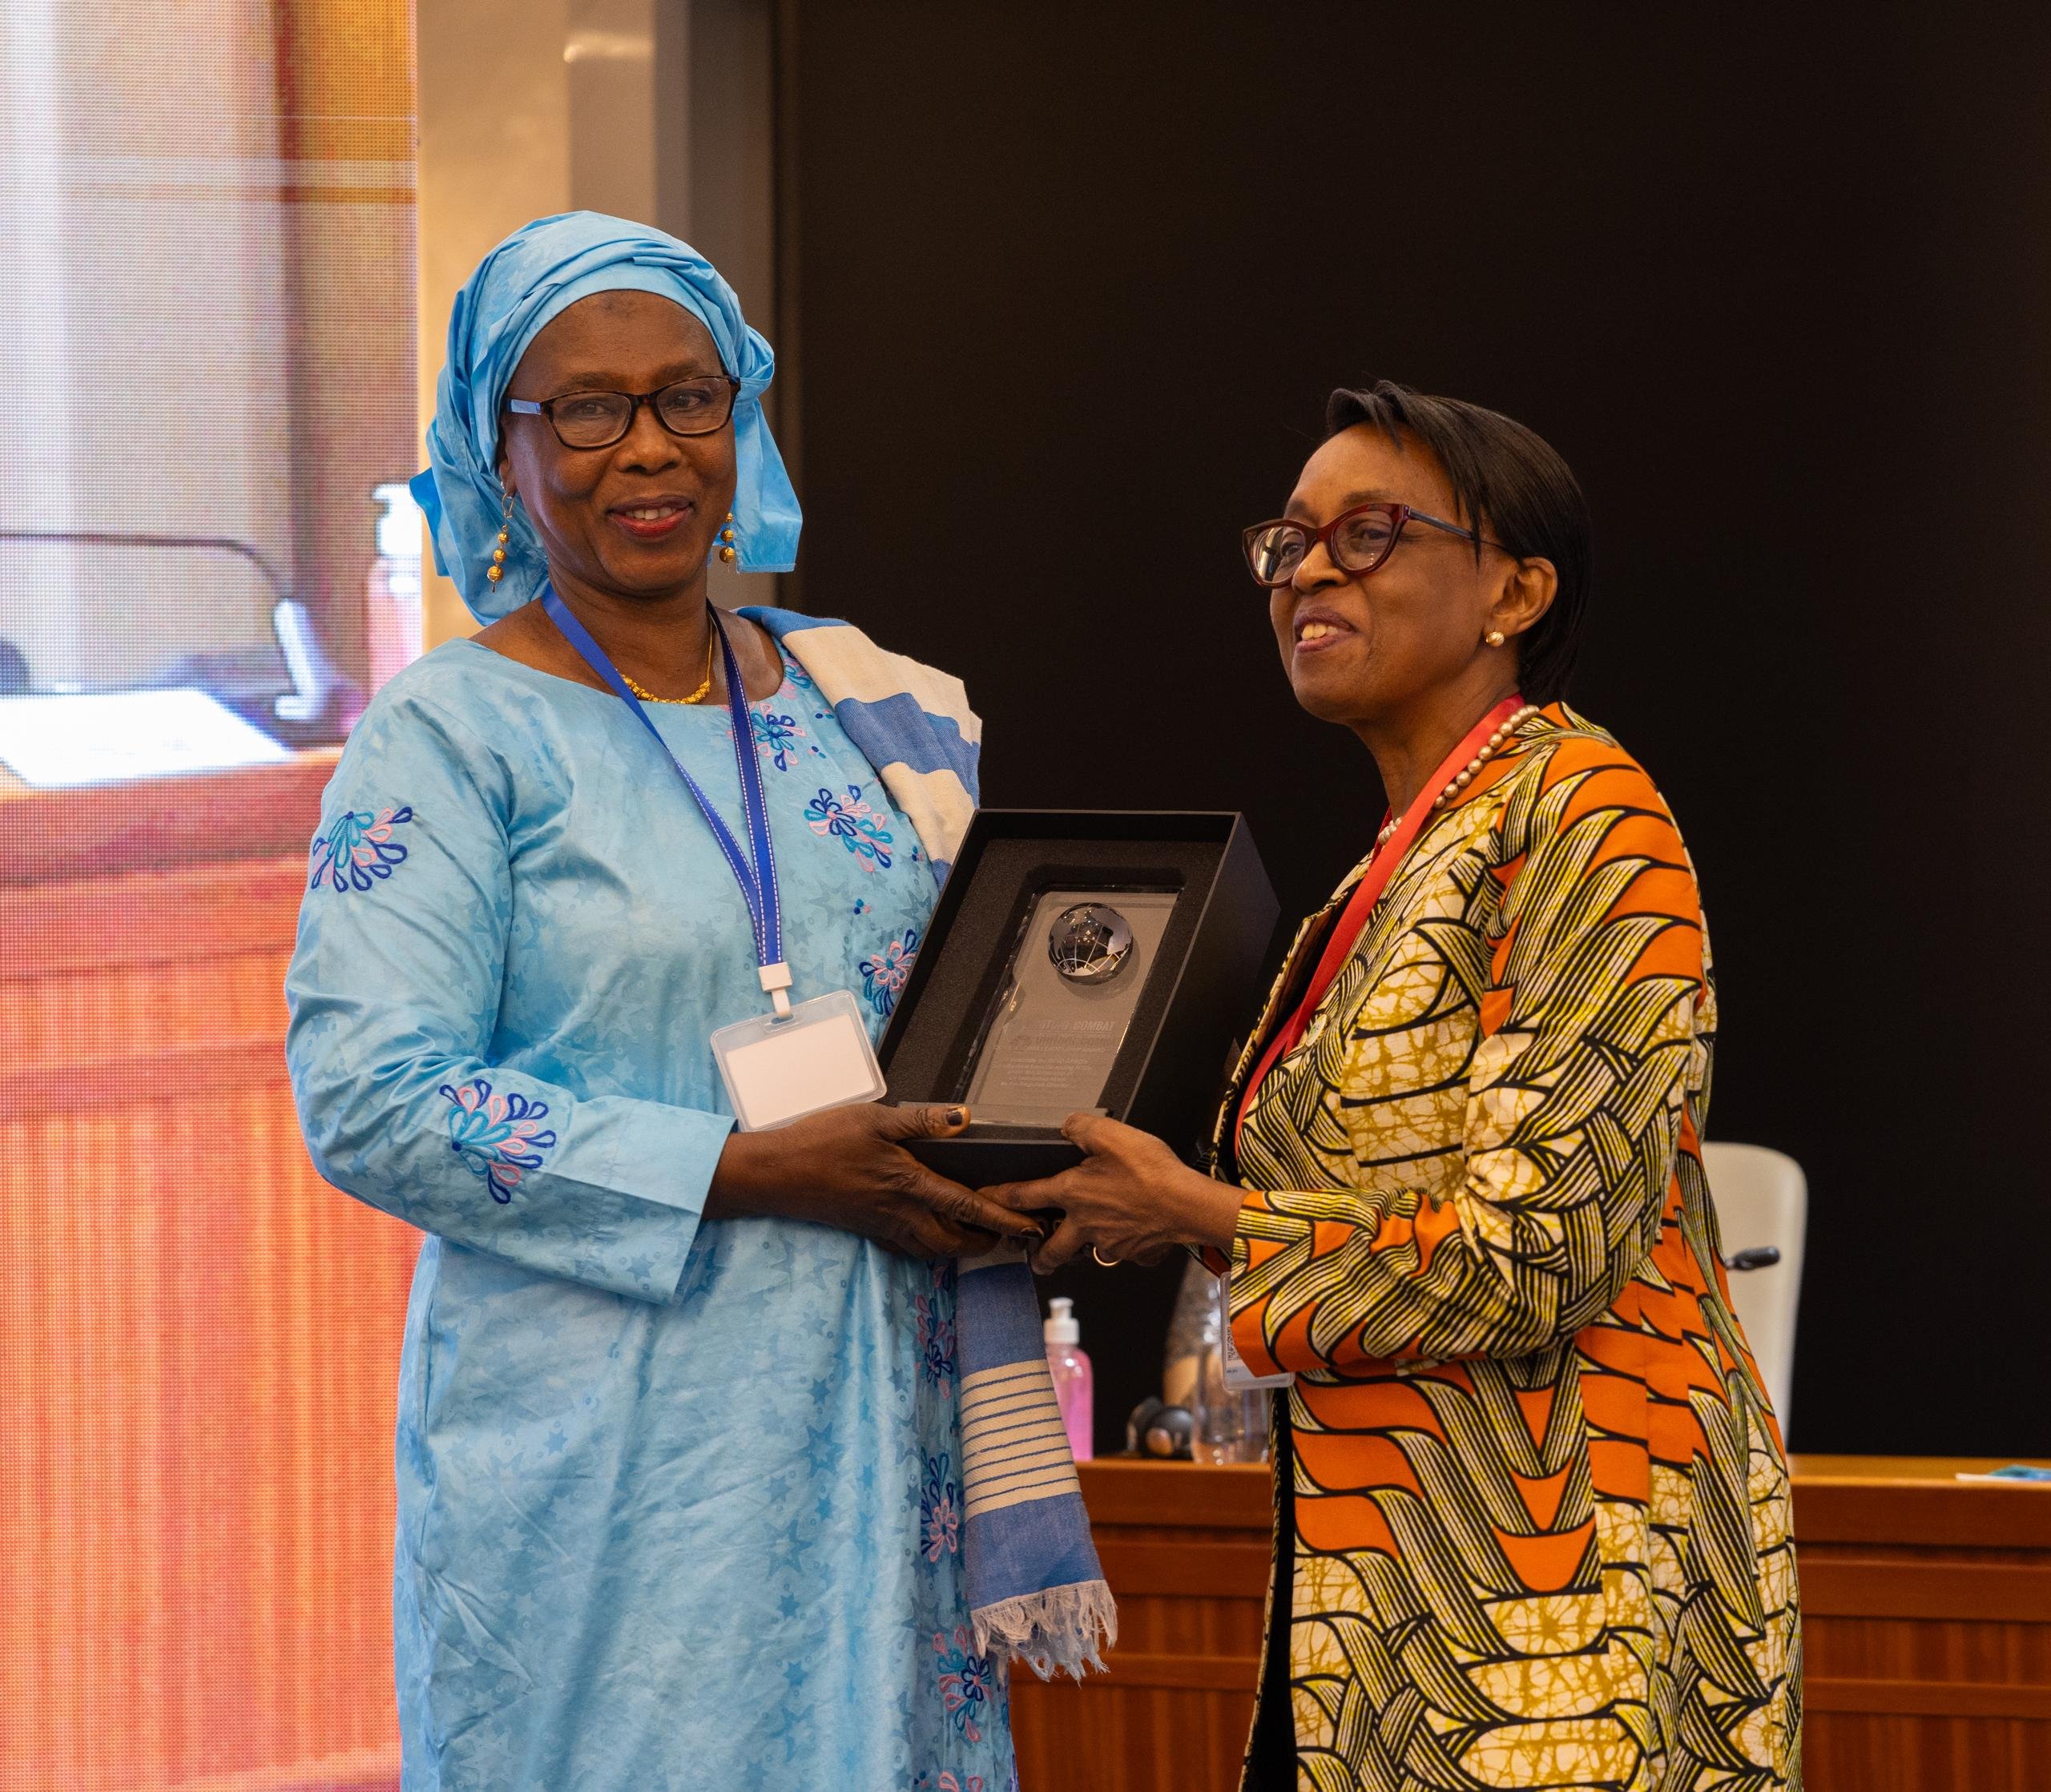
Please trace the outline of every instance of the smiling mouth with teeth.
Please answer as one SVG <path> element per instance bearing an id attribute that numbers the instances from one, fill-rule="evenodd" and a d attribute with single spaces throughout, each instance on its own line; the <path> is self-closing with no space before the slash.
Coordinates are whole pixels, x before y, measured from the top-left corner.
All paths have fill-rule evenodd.
<path id="1" fill-rule="evenodd" d="M 679 513 L 675 507 L 632 509 L 623 513 L 637 520 L 646 521 L 655 521 Z"/>
<path id="2" fill-rule="evenodd" d="M 1304 625 L 1296 635 L 1299 642 L 1311 641 L 1345 632 L 1332 625 L 1320 621 L 1312 621 Z"/>

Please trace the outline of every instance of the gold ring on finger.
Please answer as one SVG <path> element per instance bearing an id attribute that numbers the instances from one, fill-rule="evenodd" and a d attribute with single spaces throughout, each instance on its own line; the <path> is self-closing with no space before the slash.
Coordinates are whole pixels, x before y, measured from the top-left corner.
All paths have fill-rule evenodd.
<path id="1" fill-rule="evenodd" d="M 1102 1266 L 1108 1267 L 1115 1266 L 1123 1260 L 1118 1258 L 1105 1257 L 1098 1246 L 1093 1243 L 1091 1249 L 1092 1257 Z"/>

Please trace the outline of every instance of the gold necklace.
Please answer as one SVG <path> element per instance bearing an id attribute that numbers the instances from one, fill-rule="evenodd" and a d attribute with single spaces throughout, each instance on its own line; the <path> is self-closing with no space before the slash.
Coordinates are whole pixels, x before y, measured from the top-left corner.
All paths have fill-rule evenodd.
<path id="1" fill-rule="evenodd" d="M 686 698 L 662 698 L 652 693 L 623 671 L 620 676 L 635 697 L 644 703 L 695 705 L 703 699 L 710 690 L 712 680 L 713 653 L 716 644 L 715 632 L 708 618 L 708 642 L 704 677 L 699 687 Z"/>
<path id="2" fill-rule="evenodd" d="M 1488 759 L 1497 751 L 1525 720 L 1538 713 L 1538 706 L 1525 704 L 1505 719 L 1435 798 L 1431 806 L 1432 812 L 1441 811 L 1450 800 L 1470 783 Z M 1392 817 L 1379 833 L 1375 844 L 1377 850 L 1395 835 L 1402 817 Z"/>

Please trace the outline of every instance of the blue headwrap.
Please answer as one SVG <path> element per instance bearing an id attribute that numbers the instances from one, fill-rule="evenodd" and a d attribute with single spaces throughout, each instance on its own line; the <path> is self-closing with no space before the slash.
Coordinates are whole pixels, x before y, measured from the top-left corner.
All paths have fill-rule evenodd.
<path id="1" fill-rule="evenodd" d="M 710 263 L 687 244 L 655 228 L 586 211 L 538 219 L 508 237 L 486 256 L 454 300 L 435 415 L 427 434 L 429 466 L 410 482 L 427 518 L 437 568 L 454 580 L 469 609 L 484 623 L 501 618 L 537 597 L 546 575 L 546 561 L 522 504 L 514 503 L 503 578 L 494 585 L 486 575 L 504 514 L 498 471 L 499 412 L 513 374 L 535 335 L 570 304 L 602 291 L 647 291 L 674 300 L 707 326 L 727 372 L 742 381 L 733 416 L 737 470 L 733 528 L 739 570 L 784 572 L 793 566 L 802 513 L 760 404 L 774 375 L 774 351 L 746 322 L 735 294 Z"/>

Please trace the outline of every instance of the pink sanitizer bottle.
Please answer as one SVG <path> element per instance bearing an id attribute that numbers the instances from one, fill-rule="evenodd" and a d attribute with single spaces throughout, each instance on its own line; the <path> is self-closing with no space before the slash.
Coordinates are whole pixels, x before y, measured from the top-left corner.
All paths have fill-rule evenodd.
<path id="1" fill-rule="evenodd" d="M 1092 1458 L 1093 1373 L 1089 1357 L 1079 1347 L 1079 1324 L 1073 1315 L 1073 1300 L 1059 1296 L 1050 1301 L 1050 1316 L 1042 1323 L 1045 1346 L 1058 1404 L 1074 1459 L 1080 1462 Z"/>

